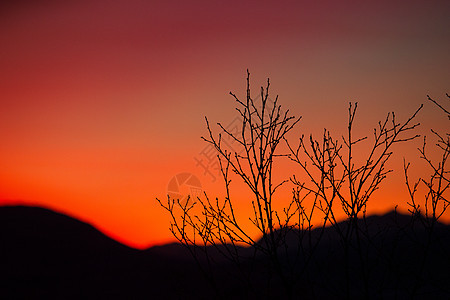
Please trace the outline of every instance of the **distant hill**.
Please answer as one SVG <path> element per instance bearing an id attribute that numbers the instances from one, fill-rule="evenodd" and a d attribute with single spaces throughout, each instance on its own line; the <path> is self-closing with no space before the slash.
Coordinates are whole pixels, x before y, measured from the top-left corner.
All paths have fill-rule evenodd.
<path id="1" fill-rule="evenodd" d="M 214 296 L 213 290 L 202 275 L 189 253 L 181 244 L 170 244 L 141 251 L 127 247 L 107 237 L 93 227 L 70 217 L 43 208 L 20 206 L 0 207 L 0 293 L 4 299 L 78 299 L 82 298 L 97 299 L 193 299 L 207 299 Z M 364 253 L 367 257 L 367 265 L 375 298 L 408 297 L 408 293 L 419 277 L 422 283 L 416 295 L 440 297 L 450 295 L 450 271 L 450 227 L 437 223 L 431 246 L 427 248 L 428 234 L 418 221 L 412 222 L 411 217 L 391 212 L 385 215 L 368 217 L 365 221 L 368 225 L 369 243 L 363 245 Z M 306 264 L 303 256 L 296 260 L 294 255 L 298 250 L 298 232 L 290 232 L 288 236 L 288 251 L 284 254 L 287 262 L 296 261 L 299 281 L 297 294 L 305 298 L 319 298 L 342 297 L 344 293 L 344 268 L 342 246 L 334 228 L 325 228 L 321 242 Z M 235 267 L 221 257 L 217 250 L 209 249 L 215 262 L 213 270 L 219 292 L 227 298 L 243 298 L 266 295 L 266 265 L 271 263 L 260 256 L 248 261 L 244 259 L 241 268 L 242 274 L 251 274 L 249 283 L 244 281 Z M 351 258 L 350 263 L 354 296 L 360 295 L 361 287 L 358 254 L 350 248 Z M 273 281 L 272 295 L 282 296 L 279 282 Z M 239 248 L 242 258 L 248 257 L 253 253 L 252 249 Z M 429 255 L 422 268 L 419 267 L 425 248 Z M 199 255 L 199 260 L 204 269 L 208 269 L 205 258 Z M 247 294 L 248 286 L 257 287 L 252 294 Z M 313 231 L 312 239 L 319 237 L 319 231 Z M 308 253 L 308 244 L 302 244 L 302 249 Z"/>
<path id="2" fill-rule="evenodd" d="M 192 278 L 188 272 L 194 271 L 195 277 L 199 277 L 193 262 L 183 263 L 190 268 L 182 268 L 177 257 L 179 252 L 181 257 L 187 257 L 180 245 L 172 246 L 175 250 L 172 257 L 156 254 L 153 250 L 141 251 L 127 247 L 109 238 L 90 225 L 67 216 L 40 207 L 13 206 L 9 207 L 0 207 L 0 297 L 4 299 L 37 299 L 54 299 L 111 298 L 120 299 L 135 298 L 149 299 L 159 296 L 168 296 L 174 298 L 181 294 L 188 294 L 187 290 L 179 292 L 170 282 L 186 277 Z"/>

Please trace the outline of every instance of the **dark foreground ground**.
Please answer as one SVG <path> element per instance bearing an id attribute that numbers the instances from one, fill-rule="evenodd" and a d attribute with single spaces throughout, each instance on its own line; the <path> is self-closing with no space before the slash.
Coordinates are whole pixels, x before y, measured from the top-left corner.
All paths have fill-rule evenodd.
<path id="1" fill-rule="evenodd" d="M 0 207 L 0 299 L 208 299 L 220 297 L 227 298 L 285 298 L 282 280 L 266 272 L 269 262 L 259 255 L 253 259 L 244 259 L 252 253 L 252 249 L 240 249 L 243 259 L 239 269 L 225 260 L 215 251 L 210 252 L 217 262 L 213 266 L 213 274 L 218 289 L 213 290 L 186 249 L 177 244 L 155 247 L 142 251 L 129 248 L 105 236 L 93 227 L 70 217 L 41 208 L 19 207 Z M 312 252 L 307 243 L 297 248 L 297 233 L 292 233 L 288 238 L 289 249 L 282 258 L 296 280 L 293 289 L 294 298 L 311 299 L 346 298 L 407 299 L 415 297 L 420 299 L 435 298 L 448 299 L 450 295 L 450 227 L 437 223 L 431 235 L 419 221 L 411 222 L 411 217 L 390 213 L 383 216 L 375 216 L 367 218 L 368 232 L 357 249 L 355 240 L 349 242 L 347 261 L 344 254 L 345 247 L 333 228 L 325 229 L 318 247 Z M 207 269 L 204 258 L 199 257 L 203 267 Z M 318 232 L 312 234 L 312 241 L 318 236 Z"/>

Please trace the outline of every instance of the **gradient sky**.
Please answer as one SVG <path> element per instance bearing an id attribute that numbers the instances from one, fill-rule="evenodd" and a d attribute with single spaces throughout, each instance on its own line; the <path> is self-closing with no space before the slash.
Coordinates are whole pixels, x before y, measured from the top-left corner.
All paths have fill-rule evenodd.
<path id="1" fill-rule="evenodd" d="M 303 119 L 296 130 L 298 134 L 320 133 L 323 127 L 331 128 L 340 135 L 346 127 L 348 101 L 359 101 L 358 125 L 361 133 L 371 134 L 371 128 L 390 111 L 395 111 L 399 118 L 405 118 L 424 102 L 427 94 L 442 100 L 450 84 L 450 34 L 449 1 L 254 1 L 160 1 L 119 0 L 61 1 L 3 1 L 0 7 L 0 195 L 2 204 L 23 203 L 47 207 L 89 222 L 107 234 L 130 246 L 141 248 L 171 240 L 167 217 L 156 202 L 155 197 L 164 199 L 170 179 L 180 172 L 190 172 L 199 178 L 204 189 L 214 195 L 221 187 L 197 166 L 194 159 L 206 146 L 199 137 L 206 134 L 204 115 L 214 122 L 230 123 L 235 118 L 233 101 L 228 91 L 244 96 L 246 69 L 250 70 L 254 93 L 270 76 L 273 95 L 279 94 L 281 104 Z M 371 208 L 373 212 L 385 211 L 402 202 L 406 189 L 399 169 L 375 196 L 377 202 Z M 420 116 L 423 133 L 430 129 L 448 130 L 448 120 L 431 105 L 427 105 Z M 393 168 L 401 168 L 401 157 L 414 161 L 417 145 L 398 149 L 398 160 L 392 163 Z"/>

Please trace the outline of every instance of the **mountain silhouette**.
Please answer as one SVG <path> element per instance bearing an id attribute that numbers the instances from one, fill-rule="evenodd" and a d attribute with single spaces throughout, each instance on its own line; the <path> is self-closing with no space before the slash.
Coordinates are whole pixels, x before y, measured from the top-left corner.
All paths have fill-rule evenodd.
<path id="1" fill-rule="evenodd" d="M 169 245 L 141 251 L 123 245 L 107 237 L 92 226 L 62 214 L 38 207 L 13 206 L 0 208 L 0 297 L 6 299 L 44 299 L 78 299 L 83 298 L 96 299 L 103 298 L 126 299 L 131 297 L 135 299 L 161 297 L 176 298 L 180 295 L 194 293 L 195 278 L 201 278 L 192 260 L 186 261 L 189 254 L 184 251 L 180 245 Z M 193 284 L 180 292 L 175 285 L 177 281 L 185 280 Z M 173 249 L 171 256 L 164 255 L 165 249 Z"/>
<path id="2" fill-rule="evenodd" d="M 52 299 L 77 299 L 81 298 L 96 299 L 153 299 L 205 299 L 214 297 L 214 292 L 198 267 L 198 262 L 203 270 L 208 270 L 207 259 L 199 253 L 197 263 L 184 246 L 176 243 L 152 247 L 146 250 L 137 250 L 123 245 L 106 236 L 92 226 L 62 214 L 38 207 L 9 206 L 0 208 L 0 297 L 7 299 L 39 298 Z M 450 237 L 450 226 L 437 223 L 431 237 L 420 221 L 409 216 L 392 212 L 382 216 L 371 216 L 359 221 L 366 226 L 370 243 L 364 244 L 361 248 L 368 259 L 366 267 L 370 272 L 371 289 L 377 298 L 405 298 L 413 286 L 419 282 L 418 297 L 431 296 L 440 297 L 449 295 Z M 300 259 L 298 270 L 299 282 L 297 294 L 305 298 L 320 298 L 339 297 L 345 294 L 343 248 L 335 228 L 329 227 L 322 232 L 314 230 L 311 235 L 312 240 L 321 237 L 321 242 L 308 261 Z M 264 288 L 267 276 L 266 267 L 270 262 L 262 256 L 252 256 L 253 248 L 237 248 L 242 259 L 241 268 L 251 274 L 251 281 L 244 283 L 237 273 L 235 266 L 220 255 L 220 249 L 209 248 L 208 253 L 215 264 L 213 270 L 217 286 L 224 298 L 248 298 L 247 288 L 252 285 L 254 293 L 249 295 L 261 297 L 282 296 L 281 283 L 274 280 L 270 295 Z M 350 248 L 350 262 L 352 278 L 352 296 L 360 295 L 361 284 L 357 253 Z M 298 237 L 302 232 L 292 231 L 287 234 L 286 261 L 291 261 L 299 250 Z M 307 253 L 309 245 L 301 244 L 301 249 Z M 428 254 L 426 260 L 422 260 L 425 249 Z M 345 229 L 346 222 L 337 224 Z"/>

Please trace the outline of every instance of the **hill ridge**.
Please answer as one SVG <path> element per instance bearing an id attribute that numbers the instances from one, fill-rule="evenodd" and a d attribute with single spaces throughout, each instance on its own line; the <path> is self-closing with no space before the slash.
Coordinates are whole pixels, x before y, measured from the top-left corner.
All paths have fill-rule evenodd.
<path id="1" fill-rule="evenodd" d="M 30 206 L 2 206 L 0 211 L 0 291 L 8 298 L 63 298 L 67 299 L 92 298 L 110 298 L 114 299 L 133 298 L 164 298 L 168 299 L 191 298 L 207 299 L 214 295 L 213 291 L 198 268 L 198 261 L 205 269 L 206 261 L 201 257 L 196 263 L 182 244 L 174 243 L 150 247 L 144 250 L 131 248 L 107 236 L 93 226 L 66 215 L 45 208 Z M 380 239 L 374 235 L 372 241 L 384 254 L 393 255 L 388 263 L 373 261 L 368 262 L 375 274 L 386 272 L 391 276 L 399 276 L 394 287 L 388 282 L 376 297 L 389 298 L 391 289 L 396 289 L 398 298 L 407 297 L 408 288 L 414 280 L 414 261 L 420 259 L 421 248 L 407 234 L 420 241 L 425 237 L 426 230 L 415 230 L 409 224 L 410 215 L 389 213 L 382 215 L 368 216 L 365 221 L 381 228 L 388 228 L 385 238 Z M 326 228 L 325 238 L 313 257 L 314 264 L 321 267 L 309 270 L 314 285 L 300 282 L 303 294 L 307 299 L 315 295 L 308 294 L 311 287 L 315 287 L 318 293 L 314 297 L 327 298 L 341 294 L 342 276 L 341 246 L 332 228 Z M 436 230 L 440 238 L 439 248 L 429 248 L 432 254 L 425 265 L 426 283 L 423 288 L 437 297 L 450 294 L 444 283 L 450 281 L 450 276 L 443 266 L 450 265 L 450 258 L 446 250 L 450 249 L 450 226 L 441 223 Z M 245 298 L 246 291 L 241 278 L 236 272 L 234 266 L 221 258 L 218 252 L 210 248 L 211 257 L 218 263 L 215 272 L 218 277 L 219 287 L 227 298 Z M 255 266 L 254 281 L 257 286 L 263 287 L 265 283 L 265 266 L 270 262 L 263 256 L 256 256 L 254 262 Z M 388 220 L 393 221 L 395 215 L 403 229 L 397 232 L 394 226 L 389 225 Z M 368 256 L 377 255 L 372 246 L 366 249 Z M 264 289 L 257 289 L 256 294 L 262 297 L 267 296 Z M 326 278 L 317 272 L 321 269 L 327 270 Z M 279 295 L 280 289 L 273 288 L 272 295 Z M 243 248 L 241 254 L 245 256 L 251 252 Z M 250 268 L 249 264 L 243 264 L 243 269 Z M 358 293 L 357 283 L 354 292 Z M 285 256 L 289 259 L 291 252 Z M 356 283 L 360 280 L 355 276 Z"/>

